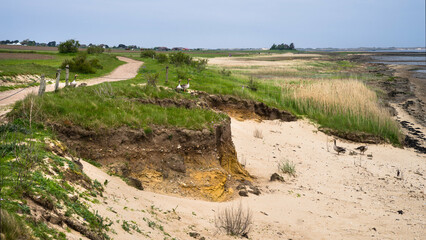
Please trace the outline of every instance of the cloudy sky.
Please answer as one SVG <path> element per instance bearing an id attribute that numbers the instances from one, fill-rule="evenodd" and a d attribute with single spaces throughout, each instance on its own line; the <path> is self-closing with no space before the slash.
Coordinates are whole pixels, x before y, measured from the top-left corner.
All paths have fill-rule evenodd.
<path id="1" fill-rule="evenodd" d="M 425 0 L 213 0 L 70 0 L 66 1 L 60 0 L 0 0 L 2 9 L 0 17 L 0 40 L 23 40 L 28 38 L 37 42 L 62 41 L 69 39 L 76 39 L 83 43 L 117 45 L 121 43 L 127 45 L 133 44 L 144 47 L 153 47 L 158 46 L 200 48 L 270 47 L 274 43 L 294 43 L 296 47 L 392 47 L 425 47 Z"/>

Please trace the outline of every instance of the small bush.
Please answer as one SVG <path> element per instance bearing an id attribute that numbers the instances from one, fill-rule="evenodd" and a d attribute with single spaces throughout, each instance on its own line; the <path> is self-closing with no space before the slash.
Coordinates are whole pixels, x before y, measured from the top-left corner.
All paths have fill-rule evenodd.
<path id="1" fill-rule="evenodd" d="M 191 65 L 192 63 L 192 57 L 188 55 L 181 52 L 176 52 L 178 53 L 174 53 L 170 54 L 170 63 L 171 63 L 177 66 L 184 65 Z"/>
<path id="2" fill-rule="evenodd" d="M 65 41 L 67 42 L 63 42 L 59 44 L 58 49 L 60 53 L 74 53 L 78 52 L 79 45 L 80 47 L 79 41 L 76 41 L 73 39 L 69 40 Z"/>
<path id="3" fill-rule="evenodd" d="M 224 76 L 231 76 L 232 72 L 230 70 L 226 70 L 224 67 L 221 71 L 219 71 L 220 74 Z"/>
<path id="4" fill-rule="evenodd" d="M 157 54 L 154 50 L 144 50 L 143 52 L 142 50 L 140 57 L 143 58 L 155 58 Z"/>
<path id="5" fill-rule="evenodd" d="M 261 139 L 263 139 L 263 135 L 261 130 L 257 129 L 255 129 L 255 131 L 253 133 L 254 137 Z"/>
<path id="6" fill-rule="evenodd" d="M 158 81 L 159 75 L 159 73 L 153 73 L 151 74 L 146 74 L 147 82 L 147 84 L 151 86 L 156 87 Z"/>
<path id="7" fill-rule="evenodd" d="M 258 89 L 259 84 L 258 84 L 257 80 L 253 77 L 251 76 L 249 80 L 247 88 L 248 88 L 254 91 L 257 91 Z"/>
<path id="8" fill-rule="evenodd" d="M 101 69 L 103 69 L 103 67 L 100 63 L 99 59 L 95 58 L 89 60 L 90 65 L 94 68 Z"/>
<path id="9" fill-rule="evenodd" d="M 156 57 L 157 61 L 160 63 L 166 63 L 170 60 L 169 59 L 167 55 L 163 53 L 159 53 Z"/>
<path id="10" fill-rule="evenodd" d="M 87 53 L 90 54 L 99 54 L 104 52 L 104 48 L 101 46 L 92 45 L 87 48 Z"/>
<path id="11" fill-rule="evenodd" d="M 191 77 L 190 76 L 190 75 L 187 69 L 183 68 L 178 68 L 176 71 L 177 76 L 177 80 L 186 80 Z"/>
<path id="12" fill-rule="evenodd" d="M 278 166 L 278 170 L 285 174 L 287 174 L 294 177 L 296 176 L 295 164 L 294 163 L 287 160 L 279 162 Z"/>
<path id="13" fill-rule="evenodd" d="M 252 217 L 252 213 L 249 208 L 243 209 L 241 201 L 239 205 L 236 209 L 234 206 L 228 206 L 223 210 L 218 212 L 215 218 L 215 226 L 221 231 L 225 231 L 227 235 L 248 237 L 248 233 L 250 232 L 252 223 L 253 223 Z"/>
<path id="14" fill-rule="evenodd" d="M 87 60 L 87 53 L 85 52 L 80 52 L 77 56 L 71 59 L 72 60 L 67 59 L 62 63 L 61 68 L 65 68 L 67 64 L 69 67 L 70 71 L 81 73 L 95 73 L 97 69 L 95 68 L 100 69 L 104 68 L 100 64 L 98 59 L 95 59 Z"/>
<path id="15" fill-rule="evenodd" d="M 200 72 L 206 69 L 207 63 L 208 63 L 208 59 L 200 59 L 198 60 L 193 60 L 191 64 L 191 66 L 195 68 L 198 72 Z"/>

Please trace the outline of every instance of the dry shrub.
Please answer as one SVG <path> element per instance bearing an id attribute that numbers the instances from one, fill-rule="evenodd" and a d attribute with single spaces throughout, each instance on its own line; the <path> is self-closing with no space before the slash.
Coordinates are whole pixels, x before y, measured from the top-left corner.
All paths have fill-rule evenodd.
<path id="1" fill-rule="evenodd" d="M 254 132 L 253 133 L 254 137 L 256 138 L 263 139 L 263 136 L 262 131 L 256 128 Z"/>
<path id="2" fill-rule="evenodd" d="M 224 209 L 219 211 L 215 218 L 215 224 L 216 228 L 220 231 L 225 231 L 227 235 L 237 236 L 241 236 L 248 237 L 248 233 L 251 231 L 251 226 L 253 223 L 251 210 L 248 208 L 244 209 L 240 201 L 238 207 L 233 206 L 229 206 Z"/>
<path id="3" fill-rule="evenodd" d="M 29 233 L 26 226 L 24 225 L 22 221 L 4 209 L 0 209 L 0 239 L 19 240 L 17 239 L 22 240 L 33 239 Z"/>

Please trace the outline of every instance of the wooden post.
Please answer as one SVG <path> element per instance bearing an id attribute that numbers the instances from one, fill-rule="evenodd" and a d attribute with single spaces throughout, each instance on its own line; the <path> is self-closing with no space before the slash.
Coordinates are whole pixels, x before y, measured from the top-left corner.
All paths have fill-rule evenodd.
<path id="1" fill-rule="evenodd" d="M 69 84 L 69 66 L 67 63 L 66 68 L 66 73 L 65 82 L 66 80 L 65 86 L 68 86 Z"/>
<path id="2" fill-rule="evenodd" d="M 166 66 L 166 77 L 165 82 L 167 85 L 168 81 L 168 72 L 169 66 Z"/>
<path id="3" fill-rule="evenodd" d="M 61 71 L 61 69 L 57 69 L 56 77 L 55 90 L 56 91 L 57 91 L 59 87 L 59 83 Z"/>
<path id="4" fill-rule="evenodd" d="M 46 83 L 45 76 L 43 73 L 41 76 L 40 85 L 39 89 L 38 96 L 42 96 L 44 94 L 46 87 Z"/>

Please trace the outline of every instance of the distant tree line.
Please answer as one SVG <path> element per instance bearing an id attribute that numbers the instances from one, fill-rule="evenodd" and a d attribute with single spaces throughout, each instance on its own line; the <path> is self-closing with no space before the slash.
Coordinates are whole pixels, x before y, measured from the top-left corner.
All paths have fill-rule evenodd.
<path id="1" fill-rule="evenodd" d="M 60 48 L 60 52 L 77 52 L 76 48 L 90 48 L 89 52 L 98 53 L 103 52 L 104 49 L 108 49 L 110 48 L 114 49 L 133 50 L 146 50 L 150 48 L 142 48 L 136 45 L 130 45 L 120 44 L 111 47 L 105 44 L 101 44 L 97 45 L 91 43 L 87 45 L 86 44 L 82 44 L 77 41 L 72 42 L 69 40 L 60 43 L 63 45 L 58 44 L 56 41 L 51 41 L 47 43 L 41 43 L 28 39 L 22 41 L 16 40 L 15 41 L 7 40 L 0 41 L 0 44 L 15 44 L 27 46 L 41 46 L 56 47 Z M 154 47 L 153 50 L 158 51 L 186 51 L 191 49 L 180 47 L 171 48 L 163 47 Z"/>
<path id="2" fill-rule="evenodd" d="M 43 46 L 56 47 L 56 41 L 52 41 L 47 43 L 39 43 L 35 41 L 28 39 L 26 39 L 20 42 L 19 40 L 10 41 L 12 40 L 4 40 L 0 41 L 0 44 L 13 44 L 15 45 L 19 43 L 20 45 L 29 46 Z"/>
<path id="3" fill-rule="evenodd" d="M 282 43 L 283 44 L 276 45 L 275 43 L 271 46 L 270 50 L 294 50 L 295 48 L 294 44 L 292 42 L 290 45 Z"/>
<path id="4" fill-rule="evenodd" d="M 12 41 L 10 40 L 2 40 L 1 42 L 0 40 L 0 44 L 15 44 L 19 42 L 19 40 Z"/>

